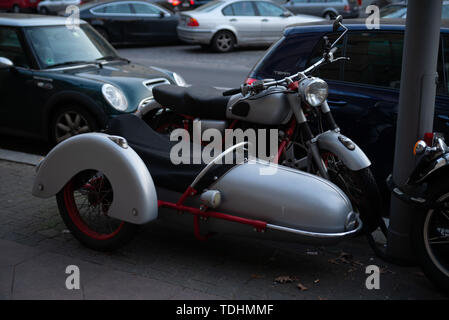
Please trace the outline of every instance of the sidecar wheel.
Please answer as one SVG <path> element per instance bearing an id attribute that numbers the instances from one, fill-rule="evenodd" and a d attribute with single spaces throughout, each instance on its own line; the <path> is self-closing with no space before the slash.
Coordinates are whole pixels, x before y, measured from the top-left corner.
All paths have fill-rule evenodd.
<path id="1" fill-rule="evenodd" d="M 442 291 L 449 293 L 449 210 L 435 210 L 431 209 L 424 213 L 418 213 L 414 215 L 413 220 L 412 237 L 413 247 L 422 269 L 425 275 Z M 446 179 L 442 178 L 439 182 L 434 182 L 433 186 L 429 188 L 429 195 L 433 196 L 436 201 L 441 202 L 445 202 L 449 201 L 449 193 L 447 189 Z"/>
<path id="2" fill-rule="evenodd" d="M 73 177 L 56 196 L 60 214 L 67 227 L 75 237 L 84 245 L 92 249 L 102 251 L 110 251 L 118 248 L 131 240 L 137 230 L 138 226 L 109 217 L 107 213 L 110 206 L 113 200 L 113 192 L 111 184 L 105 175 L 100 172 L 92 170 L 88 170 L 80 173 Z"/>

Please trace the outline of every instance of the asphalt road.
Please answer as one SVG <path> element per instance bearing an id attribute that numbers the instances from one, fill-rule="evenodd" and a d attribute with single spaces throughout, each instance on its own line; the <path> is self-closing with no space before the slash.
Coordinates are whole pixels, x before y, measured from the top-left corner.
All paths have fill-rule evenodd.
<path id="1" fill-rule="evenodd" d="M 199 84 L 225 88 L 229 88 L 238 87 L 245 79 L 250 70 L 263 55 L 267 48 L 249 48 L 239 49 L 233 52 L 225 54 L 219 54 L 203 50 L 198 46 L 174 45 L 176 46 L 146 47 L 123 47 L 118 49 L 119 54 L 129 59 L 134 62 L 166 69 L 179 73 L 189 84 Z M 31 141 L 28 139 L 0 135 L 0 148 L 36 154 L 45 155 L 50 149 L 47 144 L 37 141 Z"/>
<path id="2" fill-rule="evenodd" d="M 231 88 L 238 87 L 246 78 L 251 69 L 264 54 L 267 49 L 266 47 L 258 48 L 249 48 L 239 49 L 230 53 L 222 54 L 204 50 L 200 46 L 184 45 L 178 45 L 174 46 L 151 47 L 139 48 L 122 48 L 118 49 L 119 54 L 132 61 L 147 65 L 163 68 L 176 72 L 183 76 L 188 83 L 193 84 L 209 85 L 217 87 Z"/>

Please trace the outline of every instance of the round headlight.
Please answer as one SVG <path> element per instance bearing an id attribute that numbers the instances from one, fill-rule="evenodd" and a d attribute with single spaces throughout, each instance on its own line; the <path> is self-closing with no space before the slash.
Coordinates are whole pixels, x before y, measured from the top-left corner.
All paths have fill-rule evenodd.
<path id="1" fill-rule="evenodd" d="M 187 84 L 183 77 L 182 77 L 178 74 L 177 73 L 173 73 L 173 76 L 175 81 L 178 86 L 183 86 L 183 87 L 187 86 Z"/>
<path id="2" fill-rule="evenodd" d="M 102 91 L 103 95 L 106 100 L 111 106 L 117 110 L 121 111 L 125 111 L 128 107 L 128 103 L 126 98 L 122 92 L 121 90 L 114 86 L 109 84 L 104 84 L 102 87 Z"/>
<path id="3" fill-rule="evenodd" d="M 308 78 L 299 83 L 299 88 L 304 100 L 311 106 L 316 107 L 320 105 L 327 99 L 328 93 L 328 87 L 327 83 L 323 80 L 318 78 Z"/>

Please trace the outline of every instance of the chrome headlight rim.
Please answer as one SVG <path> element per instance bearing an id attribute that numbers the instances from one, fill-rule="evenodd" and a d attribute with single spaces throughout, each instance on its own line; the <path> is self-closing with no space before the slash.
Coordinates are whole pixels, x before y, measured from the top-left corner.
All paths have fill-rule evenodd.
<path id="1" fill-rule="evenodd" d="M 107 83 L 102 85 L 102 93 L 104 98 L 108 103 L 109 105 L 115 109 L 115 110 L 125 112 L 128 108 L 128 102 L 122 90 L 111 84 Z"/>
<path id="2" fill-rule="evenodd" d="M 321 105 L 328 97 L 328 86 L 327 82 L 319 78 L 313 77 L 305 79 L 300 83 L 300 92 L 303 98 L 310 106 L 317 107 Z"/>
<path id="3" fill-rule="evenodd" d="M 187 86 L 187 82 L 185 80 L 182 76 L 175 72 L 173 72 L 173 76 L 175 83 L 179 86 L 185 87 Z"/>

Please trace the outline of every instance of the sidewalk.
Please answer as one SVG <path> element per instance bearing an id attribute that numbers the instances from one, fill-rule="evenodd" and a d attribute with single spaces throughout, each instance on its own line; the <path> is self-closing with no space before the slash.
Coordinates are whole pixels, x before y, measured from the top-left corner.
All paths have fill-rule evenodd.
<path id="1" fill-rule="evenodd" d="M 181 230 L 158 222 L 144 226 L 132 242 L 117 252 L 103 253 L 92 251 L 80 245 L 66 229 L 59 215 L 54 198 L 44 200 L 33 197 L 30 192 L 34 175 L 33 166 L 0 160 L 0 216 L 2 220 L 0 227 L 0 299 L 346 299 L 439 299 L 443 298 L 417 268 L 405 268 L 387 264 L 374 257 L 363 236 L 332 247 L 318 248 L 307 246 L 218 235 L 206 242 L 195 241 L 192 230 Z M 380 290 L 368 290 L 365 286 L 365 267 L 373 264 L 381 267 Z M 67 265 L 77 265 L 80 270 L 81 289 L 68 291 L 65 286 Z M 292 283 L 278 283 L 274 279 L 287 281 Z M 298 282 L 302 285 L 304 290 L 298 289 Z"/>

